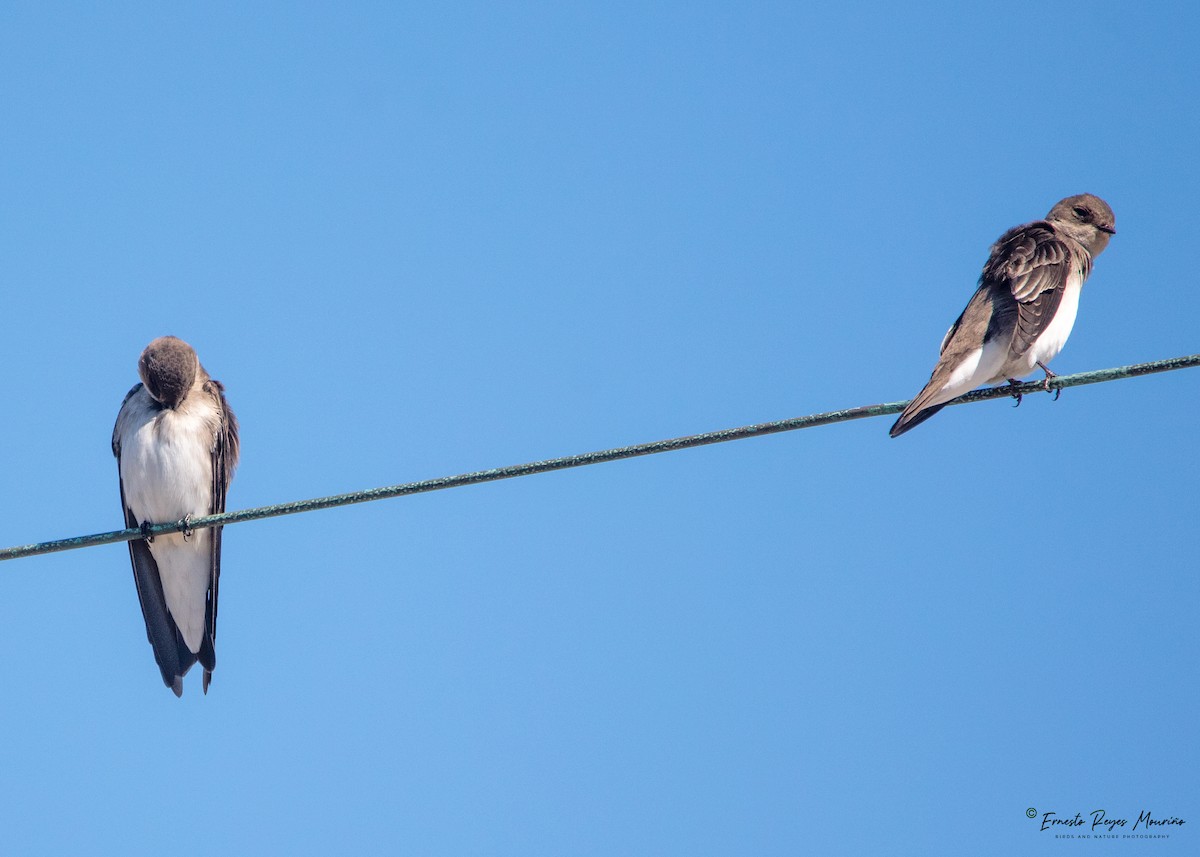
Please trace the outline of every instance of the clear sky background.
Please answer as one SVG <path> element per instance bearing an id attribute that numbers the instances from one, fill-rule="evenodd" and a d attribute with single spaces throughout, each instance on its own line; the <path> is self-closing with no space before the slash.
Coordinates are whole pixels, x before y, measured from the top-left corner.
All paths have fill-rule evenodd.
<path id="1" fill-rule="evenodd" d="M 968 300 L 992 240 L 1071 193 L 1096 192 L 1115 208 L 1118 232 L 1086 285 L 1074 334 L 1053 367 L 1062 374 L 1200 352 L 1195 258 L 1200 142 L 1200 26 L 1187 4 L 971 4 L 602 3 L 4 5 L 0 11 L 0 268 L 4 298 L 4 546 L 121 527 L 111 427 L 146 343 L 169 332 L 193 344 L 242 421 L 243 459 L 228 501 L 233 510 L 913 396 L 928 378 L 943 333 Z M 1165 842 L 1118 841 L 1121 855 L 1200 850 L 1197 717 L 1196 426 L 1200 373 L 1194 370 L 1031 397 L 950 409 L 897 441 L 879 419 L 227 528 L 216 675 L 206 698 L 193 671 L 179 701 L 159 681 L 122 544 L 0 564 L 0 832 L 5 852 L 31 854 L 1058 854 L 1073 848 L 1025 817 L 1026 811 L 1186 818 Z"/>

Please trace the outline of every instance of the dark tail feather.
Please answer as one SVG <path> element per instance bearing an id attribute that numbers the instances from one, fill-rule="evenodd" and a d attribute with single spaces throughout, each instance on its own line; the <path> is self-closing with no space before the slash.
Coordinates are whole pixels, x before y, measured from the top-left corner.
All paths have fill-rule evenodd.
<path id="1" fill-rule="evenodd" d="M 203 692 L 206 694 L 211 681 L 212 673 L 215 668 L 215 649 L 211 636 L 206 632 L 196 657 L 203 668 Z"/>
<path id="2" fill-rule="evenodd" d="M 892 427 L 889 433 L 892 438 L 897 437 L 927 420 L 943 408 L 946 403 L 942 403 L 914 411 L 911 404 L 900 416 Z"/>
<path id="3" fill-rule="evenodd" d="M 210 530 L 210 583 L 206 601 L 205 631 L 197 657 L 204 670 L 202 688 L 206 696 L 215 666 L 215 641 L 220 569 L 220 561 L 222 537 L 222 527 L 217 527 Z M 214 496 L 221 499 L 213 508 L 213 512 L 221 512 L 225 510 L 223 489 L 214 483 Z M 214 479 L 217 479 L 217 472 L 214 468 Z"/>
<path id="4" fill-rule="evenodd" d="M 196 661 L 197 656 L 189 650 L 170 615 L 163 592 L 159 570 L 147 544 L 141 540 L 128 541 L 135 582 L 146 626 L 147 637 L 152 647 L 164 684 L 178 696 L 182 694 L 182 678 Z"/>
<path id="5" fill-rule="evenodd" d="M 182 696 L 182 679 L 196 661 L 196 656 L 188 650 L 179 632 L 175 631 L 177 639 L 176 646 L 178 654 L 173 664 L 169 658 L 165 658 L 159 664 L 161 674 L 165 685 L 171 689 L 177 697 Z"/>

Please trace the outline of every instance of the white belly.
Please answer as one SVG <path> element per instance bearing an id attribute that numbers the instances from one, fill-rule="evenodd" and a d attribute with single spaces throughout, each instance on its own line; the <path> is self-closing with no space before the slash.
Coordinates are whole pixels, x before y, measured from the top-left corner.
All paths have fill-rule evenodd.
<path id="1" fill-rule="evenodd" d="M 138 522 L 163 523 L 176 521 L 188 515 L 198 517 L 211 513 L 212 465 L 209 447 L 211 432 L 200 417 L 171 411 L 148 415 L 148 420 L 123 436 L 120 469 L 126 502 Z M 210 546 L 211 530 L 197 530 L 188 540 L 180 534 L 160 535 L 148 546 L 159 568 L 166 604 L 191 651 L 198 651 L 203 637 L 206 597 L 211 569 Z"/>
<path id="2" fill-rule="evenodd" d="M 963 357 L 942 387 L 931 398 L 927 405 L 933 405 L 945 403 L 977 387 L 993 382 L 994 376 L 1001 371 L 1008 349 L 1007 344 L 1001 345 L 997 340 L 993 339 Z"/>

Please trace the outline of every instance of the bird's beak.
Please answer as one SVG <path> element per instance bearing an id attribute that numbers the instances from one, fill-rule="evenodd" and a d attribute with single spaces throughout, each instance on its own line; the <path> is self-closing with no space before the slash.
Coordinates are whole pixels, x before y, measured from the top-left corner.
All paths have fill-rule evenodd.
<path id="1" fill-rule="evenodd" d="M 1115 227 L 1113 227 L 1098 225 L 1097 228 L 1106 233 L 1112 235 L 1116 233 Z"/>

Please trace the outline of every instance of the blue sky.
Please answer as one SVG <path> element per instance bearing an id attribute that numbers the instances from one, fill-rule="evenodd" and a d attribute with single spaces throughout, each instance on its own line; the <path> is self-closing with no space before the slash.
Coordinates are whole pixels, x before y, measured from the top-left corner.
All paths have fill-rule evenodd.
<path id="1" fill-rule="evenodd" d="M 1193 264 L 1200 84 L 1195 10 L 1110 4 L 963 4 L 576 3 L 572 4 L 206 4 L 202 6 L 7 4 L 0 12 L 0 262 L 5 294 L 5 546 L 117 528 L 123 523 L 109 433 L 143 346 L 167 332 L 190 341 L 242 420 L 243 459 L 228 501 L 233 510 L 913 396 L 929 376 L 943 332 L 968 300 L 992 240 L 1071 193 L 1096 192 L 1114 207 L 1118 232 L 1086 285 L 1074 334 L 1053 368 L 1073 372 L 1198 352 Z M 879 419 L 228 528 L 215 676 L 207 698 L 192 674 L 179 701 L 161 683 L 146 639 L 124 545 L 87 549 L 0 565 L 1 825 L 12 853 L 503 854 L 1054 854 L 1070 849 L 1024 811 L 1187 818 L 1164 842 L 1118 841 L 1121 852 L 1192 853 L 1197 848 L 1196 403 L 1200 373 L 1180 372 L 1027 398 L 950 409 L 897 441 Z"/>

